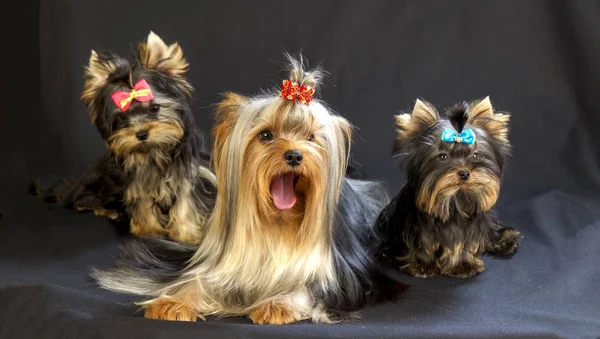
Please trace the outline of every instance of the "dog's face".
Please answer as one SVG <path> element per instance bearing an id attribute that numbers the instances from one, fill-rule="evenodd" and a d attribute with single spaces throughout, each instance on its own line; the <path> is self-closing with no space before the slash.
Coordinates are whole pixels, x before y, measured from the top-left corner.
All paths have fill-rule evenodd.
<path id="1" fill-rule="evenodd" d="M 242 97 L 230 93 L 220 105 L 219 110 L 228 112 L 220 117 L 220 121 L 214 130 L 215 140 L 215 169 L 219 172 L 225 158 L 232 154 L 225 154 L 226 150 L 240 152 L 240 198 L 257 203 L 257 210 L 269 217 L 276 215 L 300 215 L 313 203 L 322 203 L 326 195 L 326 186 L 331 174 L 345 171 L 345 148 L 350 136 L 350 125 L 342 118 L 326 115 L 320 115 L 318 111 L 323 108 L 321 104 L 298 105 L 282 99 L 272 100 L 265 99 L 248 102 Z M 332 143 L 342 143 L 341 161 L 336 157 L 332 157 Z M 339 183 L 329 183 L 334 186 Z"/>
<path id="2" fill-rule="evenodd" d="M 110 149 L 127 164 L 132 165 L 143 163 L 151 159 L 158 164 L 168 161 L 168 155 L 181 141 L 192 119 L 186 99 L 190 95 L 191 87 L 184 77 L 187 63 L 183 57 L 180 47 L 176 44 L 168 46 L 154 33 L 150 33 L 146 42 L 141 43 L 138 48 L 138 56 L 134 58 L 123 58 L 114 54 L 93 52 L 86 70 L 86 82 L 82 96 L 90 112 L 92 120 Z M 113 100 L 112 95 L 119 92 L 130 94 L 141 81 L 145 81 L 151 93 L 152 99 L 134 98 L 129 100 L 129 106 L 123 107 Z"/>
<path id="3" fill-rule="evenodd" d="M 510 147 L 507 137 L 507 126 L 509 114 L 495 113 L 488 98 L 477 102 L 458 104 L 446 113 L 444 117 L 440 117 L 434 107 L 418 100 L 412 113 L 396 116 L 399 131 L 396 152 L 404 154 L 409 184 L 416 188 L 416 206 L 422 211 L 446 221 L 456 215 L 469 217 L 480 211 L 488 211 L 493 207 L 499 195 L 502 172 Z"/>
<path id="4" fill-rule="evenodd" d="M 328 164 L 324 144 L 324 137 L 321 133 L 321 127 L 312 114 L 297 115 L 286 111 L 285 107 L 291 105 L 284 105 L 281 109 L 268 114 L 257 122 L 250 132 L 243 161 L 243 171 L 252 175 L 256 181 L 256 190 L 257 196 L 265 210 L 287 211 L 291 209 L 298 203 L 303 205 L 310 192 L 314 192 L 320 190 L 324 180 L 325 169 Z"/>

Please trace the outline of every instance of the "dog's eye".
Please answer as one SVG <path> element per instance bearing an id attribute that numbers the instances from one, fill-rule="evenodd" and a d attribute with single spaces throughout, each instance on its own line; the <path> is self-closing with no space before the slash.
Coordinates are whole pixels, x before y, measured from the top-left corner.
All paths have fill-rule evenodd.
<path id="1" fill-rule="evenodd" d="M 112 122 L 112 126 L 111 126 L 113 131 L 116 131 L 122 128 L 126 127 L 127 123 L 128 123 L 127 118 L 126 118 L 121 114 L 119 114 L 115 116 Z"/>
<path id="2" fill-rule="evenodd" d="M 438 157 L 440 160 L 444 160 L 448 158 L 448 155 L 444 153 L 442 153 L 438 155 Z"/>
<path id="3" fill-rule="evenodd" d="M 312 141 L 311 142 L 315 140 L 315 138 L 314 134 L 313 134 L 309 136 L 308 141 Z"/>
<path id="4" fill-rule="evenodd" d="M 160 105 L 156 104 L 151 104 L 149 107 L 149 111 L 152 113 L 157 113 L 160 109 Z"/>
<path id="5" fill-rule="evenodd" d="M 475 152 L 471 155 L 473 156 L 471 157 L 476 159 L 480 157 L 480 155 L 476 152 Z"/>
<path id="6" fill-rule="evenodd" d="M 265 130 L 259 133 L 259 139 L 264 142 L 265 142 L 269 141 L 273 139 L 273 135 L 271 131 L 267 130 Z"/>

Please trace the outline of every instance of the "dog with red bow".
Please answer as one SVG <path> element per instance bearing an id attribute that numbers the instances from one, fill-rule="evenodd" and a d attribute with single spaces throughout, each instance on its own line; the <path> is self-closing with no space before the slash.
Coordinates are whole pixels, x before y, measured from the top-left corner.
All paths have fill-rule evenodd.
<path id="1" fill-rule="evenodd" d="M 135 239 L 129 243 L 115 268 L 93 273 L 100 285 L 110 290 L 144 295 L 148 299 L 140 303 L 145 309 L 145 317 L 155 319 L 191 321 L 210 315 L 231 316 L 248 316 L 255 324 L 286 324 L 305 319 L 327 323 L 353 317 L 369 296 L 381 292 L 380 283 L 385 281 L 374 259 L 374 249 L 377 242 L 371 226 L 381 209 L 389 200 L 387 192 L 377 183 L 346 178 L 346 173 L 352 128 L 347 120 L 335 114 L 321 101 L 313 98 L 314 92 L 320 81 L 322 73 L 319 69 L 306 70 L 302 60 L 289 57 L 290 77 L 284 81 L 281 90 L 250 98 L 229 92 L 217 107 L 217 123 L 213 130 L 214 139 L 213 162 L 219 189 L 214 210 L 199 248 L 191 249 L 165 240 Z"/>
<path id="2" fill-rule="evenodd" d="M 151 32 L 146 41 L 139 44 L 136 56 L 122 57 L 112 53 L 92 53 L 84 75 L 86 79 L 82 96 L 90 114 L 92 123 L 96 126 L 109 150 L 81 179 L 73 183 L 66 182 L 45 195 L 80 210 L 86 210 L 115 219 L 124 211 L 130 222 L 130 231 L 139 236 L 166 236 L 183 243 L 198 244 L 201 239 L 203 226 L 206 222 L 214 204 L 216 189 L 216 178 L 208 167 L 209 155 L 203 150 L 203 139 L 196 127 L 189 103 L 192 87 L 185 78 L 188 64 L 178 43 L 166 45 L 160 37 Z"/>

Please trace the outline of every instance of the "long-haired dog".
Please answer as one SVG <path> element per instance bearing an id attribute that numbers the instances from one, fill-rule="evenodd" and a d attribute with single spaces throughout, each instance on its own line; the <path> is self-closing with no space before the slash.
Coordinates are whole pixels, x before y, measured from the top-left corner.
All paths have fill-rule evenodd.
<path id="1" fill-rule="evenodd" d="M 122 203 L 130 220 L 131 233 L 140 236 L 168 236 L 182 242 L 196 244 L 200 242 L 202 227 L 206 222 L 214 204 L 216 185 L 216 179 L 208 167 L 209 156 L 203 149 L 203 140 L 195 125 L 189 104 L 192 87 L 185 78 L 188 64 L 178 43 L 167 45 L 155 34 L 151 32 L 146 41 L 139 44 L 136 56 L 122 57 L 112 53 L 92 53 L 84 75 L 86 79 L 82 96 L 94 123 L 110 151 L 80 180 L 55 191 L 58 200 L 80 209 L 90 209 L 104 216 L 107 203 Z"/>
<path id="2" fill-rule="evenodd" d="M 384 239 L 383 254 L 389 258 L 399 256 L 401 268 L 413 276 L 422 277 L 441 275 L 467 278 L 484 271 L 484 264 L 480 257 L 485 252 L 498 255 L 511 255 L 516 251 L 521 235 L 515 229 L 504 226 L 495 216 L 492 209 L 499 195 L 501 177 L 510 149 L 507 126 L 510 115 L 495 112 L 488 97 L 477 102 L 457 104 L 442 117 L 430 103 L 417 100 L 412 113 L 397 115 L 396 121 L 399 128 L 395 153 L 403 155 L 408 178 L 406 184 L 388 207 L 382 212 L 376 226 Z"/>
<path id="3" fill-rule="evenodd" d="M 196 251 L 166 241 L 138 240 L 130 243 L 114 269 L 93 273 L 100 285 L 110 290 L 140 294 L 151 298 L 141 303 L 147 318 L 192 321 L 207 315 L 246 315 L 256 324 L 285 324 L 309 318 L 316 322 L 332 322 L 354 314 L 370 293 L 375 293 L 378 274 L 372 250 L 375 238 L 371 226 L 381 209 L 389 200 L 387 193 L 378 184 L 345 178 L 352 128 L 346 120 L 334 114 L 321 102 L 311 98 L 322 76 L 320 69 L 306 71 L 302 61 L 290 57 L 290 74 L 279 94 L 273 93 L 250 98 L 228 92 L 217 107 L 214 137 L 213 165 L 218 179 L 217 200 L 202 243 Z"/>

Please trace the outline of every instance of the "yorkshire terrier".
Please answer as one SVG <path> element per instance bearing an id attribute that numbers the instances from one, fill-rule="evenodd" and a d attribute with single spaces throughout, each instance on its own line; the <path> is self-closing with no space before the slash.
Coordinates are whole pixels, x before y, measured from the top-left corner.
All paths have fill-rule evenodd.
<path id="1" fill-rule="evenodd" d="M 484 253 L 507 256 L 513 254 L 517 249 L 521 235 L 517 230 L 503 225 L 496 217 L 492 209 L 499 195 L 502 172 L 510 150 L 508 131 L 509 114 L 495 112 L 488 97 L 477 102 L 457 104 L 442 117 L 430 103 L 417 100 L 412 113 L 395 116 L 399 130 L 394 151 L 404 157 L 407 175 L 407 183 L 381 214 L 376 226 L 383 239 L 383 255 L 389 258 L 398 256 L 402 269 L 411 275 L 421 277 L 440 275 L 467 278 L 484 271 L 484 264 L 480 257 Z"/>
<path id="2" fill-rule="evenodd" d="M 216 189 L 216 179 L 209 169 L 209 156 L 203 149 L 203 139 L 196 127 L 189 103 L 192 87 L 185 78 L 188 64 L 178 43 L 168 45 L 151 31 L 146 40 L 138 45 L 137 56 L 121 57 L 112 53 L 97 53 L 93 50 L 85 73 L 85 82 L 82 97 L 91 116 L 92 123 L 96 126 L 107 146 L 109 153 L 101 158 L 78 182 L 68 183 L 46 195 L 55 197 L 60 201 L 79 210 L 91 210 L 114 219 L 124 209 L 130 221 L 130 230 L 136 236 L 168 236 L 180 242 L 198 244 L 201 238 L 201 229 L 206 222 L 214 204 Z"/>
<path id="3" fill-rule="evenodd" d="M 246 315 L 256 324 L 286 324 L 305 319 L 327 323 L 355 316 L 358 309 L 378 291 L 379 271 L 374 259 L 375 236 L 371 226 L 380 211 L 390 199 L 378 183 L 345 178 L 351 137 L 351 125 L 343 118 L 332 113 L 323 102 L 312 98 L 323 73 L 318 69 L 307 71 L 302 60 L 289 57 L 290 67 L 289 79 L 284 81 L 280 92 L 250 98 L 228 92 L 217 108 L 214 135 L 213 163 L 219 187 L 214 211 L 206 228 L 206 234 L 198 249 L 190 249 L 165 240 L 141 239 L 130 242 L 116 268 L 106 271 L 97 271 L 93 274 L 101 286 L 110 290 L 144 295 L 152 298 L 141 303 L 147 318 L 192 321 L 207 315 L 234 316 Z"/>

